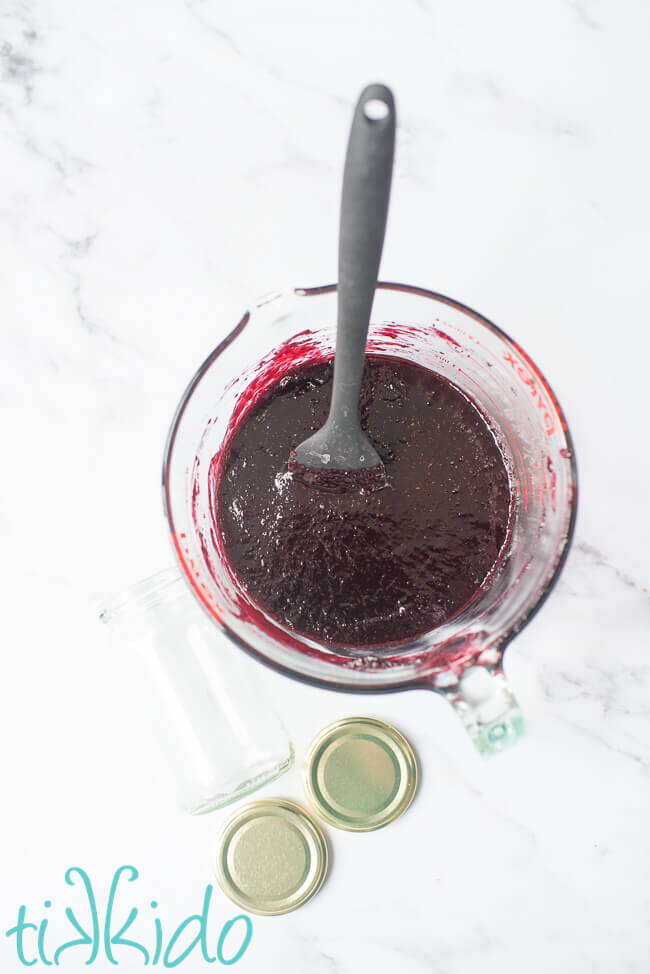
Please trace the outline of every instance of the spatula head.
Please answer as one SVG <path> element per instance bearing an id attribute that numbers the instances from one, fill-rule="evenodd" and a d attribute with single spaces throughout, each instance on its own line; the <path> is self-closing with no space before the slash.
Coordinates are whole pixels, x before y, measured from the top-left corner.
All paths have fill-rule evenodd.
<path id="1" fill-rule="evenodd" d="M 385 467 L 379 455 L 361 429 L 351 431 L 333 427 L 326 423 L 324 427 L 299 445 L 291 452 L 287 466 L 289 471 L 309 487 L 332 492 L 344 492 L 350 490 L 363 490 L 374 491 L 387 486 Z"/>

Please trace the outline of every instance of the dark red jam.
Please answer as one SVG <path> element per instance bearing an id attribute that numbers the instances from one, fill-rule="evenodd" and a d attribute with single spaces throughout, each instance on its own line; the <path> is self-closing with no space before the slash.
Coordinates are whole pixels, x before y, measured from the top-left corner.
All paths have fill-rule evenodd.
<path id="1" fill-rule="evenodd" d="M 399 641 L 433 629 L 458 612 L 477 593 L 497 559 L 507 533 L 510 494 L 507 471 L 493 435 L 476 407 L 452 384 L 437 374 L 396 358 L 368 356 L 361 392 L 361 423 L 385 464 L 388 484 L 383 490 L 334 493 L 309 488 L 285 470 L 290 451 L 325 422 L 330 399 L 332 363 L 322 363 L 292 371 L 264 394 L 235 430 L 220 463 L 214 515 L 230 565 L 249 597 L 270 616 L 298 632 L 329 644 L 373 646 Z"/>

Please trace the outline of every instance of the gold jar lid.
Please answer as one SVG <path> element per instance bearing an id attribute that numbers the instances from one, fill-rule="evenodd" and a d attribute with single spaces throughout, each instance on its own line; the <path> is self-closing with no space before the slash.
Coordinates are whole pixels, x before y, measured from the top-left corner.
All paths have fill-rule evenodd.
<path id="1" fill-rule="evenodd" d="M 313 740 L 303 766 L 305 790 L 317 813 L 330 824 L 348 831 L 370 831 L 383 827 L 401 815 L 412 801 L 417 785 L 417 764 L 412 748 L 403 736 L 392 726 L 374 718 L 358 717 L 342 719 L 324 728 Z"/>
<path id="2" fill-rule="evenodd" d="M 216 874 L 219 884 L 227 896 L 246 911 L 262 915 L 280 915 L 296 909 L 309 900 L 322 885 L 328 868 L 328 848 L 322 828 L 307 810 L 297 803 L 282 799 L 253 801 L 240 809 L 227 821 L 222 832 L 216 864 Z"/>

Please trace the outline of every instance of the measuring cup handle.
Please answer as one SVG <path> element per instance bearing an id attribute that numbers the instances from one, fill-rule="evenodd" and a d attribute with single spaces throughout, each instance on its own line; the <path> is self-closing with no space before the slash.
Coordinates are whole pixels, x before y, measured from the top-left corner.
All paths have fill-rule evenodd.
<path id="1" fill-rule="evenodd" d="M 499 662 L 495 665 L 487 666 L 476 664 L 465 669 L 459 677 L 442 673 L 433 683 L 433 688 L 447 698 L 459 716 L 478 751 L 484 756 L 496 754 L 510 747 L 525 734 L 526 727 L 524 718 Z"/>

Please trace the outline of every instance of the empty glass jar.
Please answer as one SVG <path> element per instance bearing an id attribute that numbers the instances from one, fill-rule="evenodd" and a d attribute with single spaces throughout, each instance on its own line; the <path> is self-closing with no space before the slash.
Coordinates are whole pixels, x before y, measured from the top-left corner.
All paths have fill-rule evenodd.
<path id="1" fill-rule="evenodd" d="M 286 731 L 265 693 L 256 665 L 218 631 L 201 610 L 178 570 L 169 568 L 120 593 L 100 617 L 109 625 L 115 643 L 141 653 L 150 690 L 148 711 L 154 720 L 156 736 L 172 769 L 181 805 L 190 813 L 201 813 L 227 805 L 281 775 L 293 764 L 294 752 Z"/>

